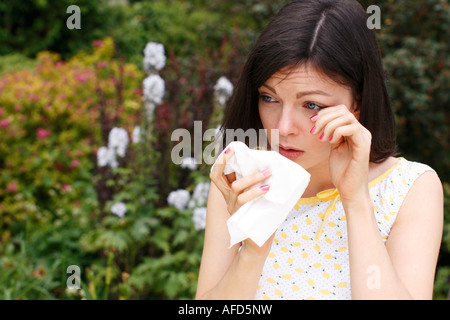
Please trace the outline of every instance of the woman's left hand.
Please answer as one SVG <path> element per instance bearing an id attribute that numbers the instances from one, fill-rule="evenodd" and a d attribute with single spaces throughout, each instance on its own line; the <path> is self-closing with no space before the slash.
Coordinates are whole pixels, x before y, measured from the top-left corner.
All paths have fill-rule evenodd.
<path id="1" fill-rule="evenodd" d="M 329 162 L 331 179 L 333 183 L 339 191 L 341 200 L 346 201 L 358 200 L 362 196 L 366 196 L 368 192 L 368 176 L 371 145 L 371 135 L 370 131 L 360 124 L 356 117 L 359 117 L 359 112 L 352 112 L 344 105 L 340 105 L 322 109 L 313 120 L 316 128 L 314 134 L 318 136 L 323 143 L 331 143 L 331 148 Z"/>

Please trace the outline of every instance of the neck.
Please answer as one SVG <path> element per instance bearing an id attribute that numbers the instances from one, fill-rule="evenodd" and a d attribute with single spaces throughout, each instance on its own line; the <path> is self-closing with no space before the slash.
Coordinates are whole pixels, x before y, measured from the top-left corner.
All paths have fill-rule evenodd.
<path id="1" fill-rule="evenodd" d="M 330 189 L 334 189 L 335 187 L 331 181 L 329 169 L 329 164 L 327 160 L 313 167 L 305 169 L 311 174 L 310 182 L 303 195 L 303 197 L 311 197 L 316 196 L 316 194 L 324 190 Z"/>

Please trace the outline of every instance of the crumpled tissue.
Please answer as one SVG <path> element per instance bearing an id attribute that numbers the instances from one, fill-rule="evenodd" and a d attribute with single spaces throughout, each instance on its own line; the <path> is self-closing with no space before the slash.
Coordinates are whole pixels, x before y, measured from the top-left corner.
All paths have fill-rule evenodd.
<path id="1" fill-rule="evenodd" d="M 252 240 L 259 246 L 263 245 L 284 221 L 291 210 L 301 197 L 309 183 L 310 179 L 310 174 L 298 164 L 281 155 L 275 151 L 255 150 L 248 148 L 246 144 L 238 141 L 234 141 L 227 146 L 233 148 L 234 154 L 225 165 L 224 172 L 225 176 L 235 171 L 236 179 L 270 168 L 272 174 L 269 178 L 260 183 L 256 184 L 251 187 L 257 187 L 267 184 L 270 186 L 269 190 L 263 195 L 246 203 L 237 210 L 227 221 L 230 238 L 230 247 L 248 238 Z M 215 163 L 210 170 L 212 171 Z"/>

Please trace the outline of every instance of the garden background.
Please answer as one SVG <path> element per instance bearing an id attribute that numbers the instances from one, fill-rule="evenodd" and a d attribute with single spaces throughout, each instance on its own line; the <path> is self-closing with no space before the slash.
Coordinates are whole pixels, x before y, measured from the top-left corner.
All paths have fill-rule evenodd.
<path id="1" fill-rule="evenodd" d="M 0 299 L 190 299 L 194 297 L 201 256 L 209 167 L 185 161 L 177 165 L 170 160 L 171 152 L 178 141 L 171 141 L 172 131 L 183 127 L 193 133 L 195 121 L 202 121 L 202 131 L 217 127 L 230 93 L 253 42 L 272 16 L 288 1 L 258 0 L 227 1 L 215 0 L 110 1 L 70 0 L 3 0 L 0 4 Z M 430 165 L 437 171 L 444 184 L 446 222 L 435 282 L 434 299 L 450 299 L 450 173 L 449 132 L 450 54 L 448 44 L 450 29 L 450 9 L 447 0 L 378 0 L 359 2 L 366 8 L 373 3 L 381 7 L 381 29 L 376 31 L 383 54 L 389 90 L 396 116 L 399 150 L 404 157 Z M 144 62 L 144 50 L 148 43 L 162 44 L 166 60 Z M 81 29 L 68 29 L 65 23 L 71 14 L 65 11 L 71 4 L 81 8 Z M 66 285 L 77 281 L 68 270 L 69 266 L 79 266 L 81 290 L 69 290 Z M 143 80 L 150 77 L 155 80 L 150 88 Z"/>

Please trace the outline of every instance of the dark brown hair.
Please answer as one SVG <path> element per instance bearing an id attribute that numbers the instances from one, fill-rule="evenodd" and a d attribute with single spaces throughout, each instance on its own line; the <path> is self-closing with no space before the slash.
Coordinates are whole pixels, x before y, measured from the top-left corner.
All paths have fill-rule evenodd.
<path id="1" fill-rule="evenodd" d="M 258 89 L 276 72 L 286 67 L 307 64 L 337 82 L 351 88 L 360 109 L 360 123 L 372 133 L 372 139 L 370 162 L 381 162 L 395 153 L 396 146 L 395 137 L 395 122 L 386 88 L 385 79 L 380 53 L 374 31 L 369 29 L 366 24 L 368 16 L 362 6 L 356 0 L 299 0 L 286 5 L 272 20 L 261 34 L 249 55 L 226 112 L 222 129 L 263 129 L 258 110 Z M 226 141 L 225 134 L 222 142 Z"/>

